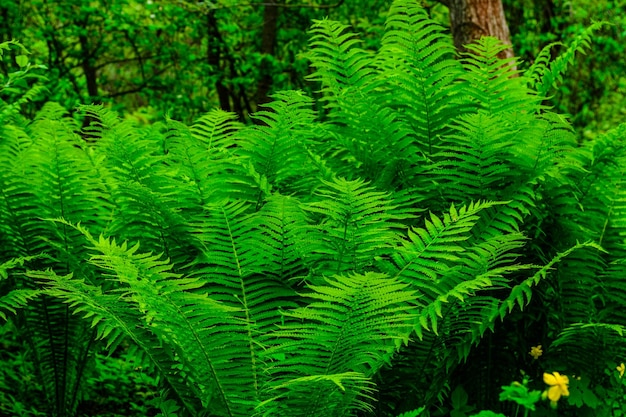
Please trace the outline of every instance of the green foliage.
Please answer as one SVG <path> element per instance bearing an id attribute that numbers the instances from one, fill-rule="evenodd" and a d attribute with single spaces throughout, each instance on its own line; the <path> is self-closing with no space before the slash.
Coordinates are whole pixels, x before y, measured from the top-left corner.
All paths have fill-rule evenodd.
<path id="1" fill-rule="evenodd" d="M 574 44 L 562 60 L 548 61 L 545 54 L 529 75 L 517 74 L 512 63 L 496 58 L 503 45 L 485 37 L 457 61 L 449 39 L 420 6 L 405 0 L 396 0 L 390 8 L 379 50 L 365 52 L 348 26 L 329 20 L 317 21 L 312 29 L 310 78 L 319 84 L 323 108 L 316 112 L 313 98 L 301 91 L 279 92 L 255 117 L 257 125 L 241 126 L 233 113 L 212 110 L 190 126 L 170 119 L 143 128 L 100 105 L 81 106 L 79 117 L 90 120 L 83 128 L 57 104 L 46 104 L 33 119 L 11 122 L 0 140 L 0 301 L 3 320 L 10 316 L 32 350 L 33 363 L 46 397 L 48 415 L 75 416 L 98 378 L 93 376 L 95 352 L 104 347 L 114 356 L 128 344 L 153 367 L 160 394 L 152 400 L 164 416 L 357 416 L 436 415 L 436 407 L 462 416 L 472 411 L 469 402 L 496 409 L 488 394 L 527 361 L 525 347 L 539 332 L 546 351 L 541 367 L 589 375 L 595 389 L 606 385 L 600 366 L 624 355 L 623 217 L 624 126 L 579 147 L 569 123 L 543 106 L 549 84 L 559 79 L 568 56 L 586 44 Z M 498 363 L 500 376 L 481 378 Z M 510 391 L 508 397 L 523 401 L 522 393 Z"/>
<path id="2" fill-rule="evenodd" d="M 41 83 L 44 79 L 39 70 L 46 69 L 41 65 L 32 65 L 29 61 L 28 55 L 31 53 L 19 42 L 12 40 L 13 41 L 0 42 L 0 63 L 2 63 L 0 74 L 0 125 L 5 126 L 12 122 L 18 116 L 24 105 L 38 98 L 45 89 L 44 85 Z M 10 67 L 5 64 L 5 54 L 14 58 L 15 64 Z M 5 135 L 5 131 L 0 131 Z"/>
<path id="3" fill-rule="evenodd" d="M 531 69 L 538 70 L 548 65 L 554 68 L 569 66 L 567 77 L 562 78 L 558 89 L 550 91 L 552 79 L 546 78 L 544 88 L 552 97 L 549 104 L 569 115 L 581 138 L 588 138 L 600 133 L 606 132 L 624 120 L 623 102 L 625 93 L 623 56 L 626 21 L 623 11 L 623 2 L 616 0 L 604 0 L 598 1 L 580 0 L 576 2 L 557 0 L 548 2 L 531 0 L 517 1 L 504 0 L 504 8 L 512 35 L 513 49 Z M 568 45 L 585 43 L 591 40 L 592 44 L 582 54 L 577 52 Z M 530 77 L 536 80 L 541 71 L 535 73 Z"/>

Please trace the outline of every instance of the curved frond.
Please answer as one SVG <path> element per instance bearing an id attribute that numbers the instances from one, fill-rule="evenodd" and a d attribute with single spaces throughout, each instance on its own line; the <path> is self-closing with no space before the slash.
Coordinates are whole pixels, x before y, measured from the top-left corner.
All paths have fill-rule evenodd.
<path id="1" fill-rule="evenodd" d="M 278 339 L 278 346 L 268 350 L 267 354 L 277 358 L 270 370 L 273 379 L 268 394 L 272 397 L 263 404 L 264 415 L 308 416 L 312 415 L 343 416 L 350 410 L 369 409 L 372 392 L 371 377 L 389 358 L 402 341 L 406 342 L 410 332 L 415 293 L 407 290 L 407 285 L 378 272 L 334 277 L 326 279 L 326 285 L 310 286 L 312 291 L 304 295 L 310 301 L 307 306 L 283 313 L 290 320 L 274 334 Z M 302 382 L 316 382 L 307 385 Z"/>
<path id="2" fill-rule="evenodd" d="M 317 225 L 310 227 L 311 238 L 307 239 L 309 244 L 305 260 L 315 268 L 314 273 L 322 275 L 340 274 L 344 272 L 362 272 L 372 265 L 377 257 L 388 252 L 399 238 L 398 230 L 405 227 L 398 221 L 406 217 L 394 212 L 396 208 L 388 194 L 367 186 L 365 182 L 357 180 L 351 181 L 339 178 L 331 182 L 323 182 L 324 187 L 316 192 L 320 200 L 305 204 L 304 209 L 319 219 Z"/>
<path id="3" fill-rule="evenodd" d="M 248 158 L 258 174 L 263 177 L 269 185 L 268 190 L 260 189 L 256 201 L 258 210 L 271 187 L 284 194 L 304 192 L 310 188 L 311 176 L 315 174 L 309 162 L 308 150 L 317 134 L 313 125 L 316 115 L 312 108 L 313 100 L 300 91 L 287 91 L 277 93 L 273 96 L 275 100 L 267 105 L 267 110 L 257 112 L 254 117 L 260 124 L 241 130 L 241 139 L 242 155 Z"/>
<path id="4" fill-rule="evenodd" d="M 593 33 L 607 24 L 606 22 L 595 22 L 583 30 L 570 44 L 565 51 L 554 60 L 549 63 L 549 68 L 547 68 L 548 63 L 547 60 L 541 60 L 537 66 L 533 68 L 531 74 L 537 74 L 537 80 L 531 83 L 531 87 L 534 87 L 540 97 L 548 97 L 548 92 L 558 83 L 562 81 L 562 77 L 568 66 L 573 63 L 576 53 L 584 53 L 585 49 L 589 48 Z"/>
<path id="5" fill-rule="evenodd" d="M 517 71 L 513 69 L 517 64 L 514 58 L 507 60 L 499 58 L 498 54 L 509 47 L 496 38 L 486 36 L 466 46 L 467 50 L 462 60 L 466 71 L 464 77 L 465 94 L 474 102 L 476 106 L 490 114 L 509 113 L 534 114 L 540 107 L 541 96 L 536 96 L 533 91 L 528 88 L 525 81 L 522 77 L 517 77 Z"/>

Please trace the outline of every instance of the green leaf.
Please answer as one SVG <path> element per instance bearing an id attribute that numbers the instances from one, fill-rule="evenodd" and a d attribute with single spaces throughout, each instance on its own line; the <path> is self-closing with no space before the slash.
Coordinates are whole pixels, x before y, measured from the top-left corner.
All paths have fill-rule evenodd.
<path id="1" fill-rule="evenodd" d="M 29 64 L 28 63 L 29 61 L 27 56 L 25 55 L 19 55 L 17 56 L 16 57 L 16 62 L 20 67 L 24 67 Z"/>

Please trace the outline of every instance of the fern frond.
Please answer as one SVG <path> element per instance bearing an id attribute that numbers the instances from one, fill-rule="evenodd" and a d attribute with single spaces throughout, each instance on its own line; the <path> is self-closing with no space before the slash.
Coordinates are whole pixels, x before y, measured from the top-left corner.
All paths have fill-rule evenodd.
<path id="1" fill-rule="evenodd" d="M 238 161 L 235 154 L 237 145 L 237 135 L 242 126 L 235 118 L 233 114 L 219 110 L 214 110 L 201 117 L 190 127 L 169 119 L 165 125 L 165 137 L 164 146 L 168 156 L 167 164 L 175 170 L 180 182 L 179 198 L 185 198 L 183 210 L 186 216 L 193 217 L 199 214 L 205 204 L 233 197 L 245 198 L 246 195 L 252 195 L 252 191 L 246 188 L 252 188 L 250 179 L 245 180 L 246 174 L 245 169 Z"/>
<path id="2" fill-rule="evenodd" d="M 237 121 L 235 113 L 226 112 L 219 109 L 215 109 L 196 120 L 190 129 L 192 135 L 204 145 L 207 150 L 224 150 L 236 144 L 235 138 L 234 134 L 244 126 Z"/>
<path id="3" fill-rule="evenodd" d="M 287 91 L 274 94 L 274 101 L 266 105 L 268 110 L 258 111 L 254 117 L 261 123 L 241 131 L 242 156 L 248 157 L 258 173 L 266 178 L 268 183 L 282 194 L 301 193 L 305 190 L 309 190 L 313 172 L 310 168 L 307 149 L 316 135 L 313 125 L 316 115 L 312 108 L 313 100 L 299 91 Z M 262 189 L 256 199 L 258 210 L 264 197 Z"/>
<path id="4" fill-rule="evenodd" d="M 607 24 L 606 22 L 596 22 L 583 30 L 569 45 L 565 51 L 549 64 L 549 69 L 546 67 L 548 62 L 540 63 L 534 70 L 539 76 L 537 81 L 531 83 L 531 87 L 535 88 L 539 97 L 548 98 L 548 92 L 558 83 L 562 81 L 562 77 L 568 66 L 572 64 L 577 53 L 582 53 L 589 48 L 593 33 Z"/>
<path id="5" fill-rule="evenodd" d="M 508 60 L 499 58 L 498 54 L 508 47 L 495 37 L 482 37 L 481 39 L 466 46 L 467 50 L 462 60 L 466 73 L 464 77 L 465 83 L 465 93 L 475 104 L 479 108 L 491 114 L 508 113 L 532 114 L 539 109 L 540 100 L 531 90 L 526 87 L 525 82 L 521 77 L 517 77 L 517 70 L 513 69 L 517 63 L 514 57 Z"/>
<path id="6" fill-rule="evenodd" d="M 166 164 L 168 157 L 162 154 L 163 138 L 156 130 L 150 134 L 137 128 L 129 121 L 121 121 L 117 114 L 99 106 L 85 106 L 83 109 L 92 120 L 88 129 L 91 139 L 98 139 L 93 149 L 95 154 L 94 163 L 98 168 L 99 180 L 110 194 L 109 200 L 113 207 L 113 211 L 107 232 L 132 241 L 142 240 L 144 249 L 165 253 L 176 265 L 183 265 L 190 262 L 195 256 L 194 249 L 189 241 L 190 232 L 183 214 L 184 209 L 195 207 L 197 212 L 201 210 L 194 202 L 191 186 L 176 178 L 176 170 Z"/>
<path id="7" fill-rule="evenodd" d="M 100 326 L 98 332 L 101 337 L 111 338 L 114 344 L 123 333 L 138 340 L 139 344 L 166 375 L 175 375 L 174 379 L 183 379 L 187 389 L 193 388 L 204 407 L 221 416 L 249 416 L 255 404 L 258 370 L 254 370 L 255 362 L 250 350 L 255 335 L 250 333 L 249 323 L 237 317 L 245 306 L 232 307 L 208 297 L 207 293 L 201 290 L 206 282 L 199 278 L 187 278 L 171 272 L 172 266 L 159 256 L 138 253 L 138 244 L 132 247 L 101 237 L 96 240 L 84 229 L 77 227 L 84 234 L 98 253 L 89 261 L 119 283 L 120 288 L 103 294 L 100 287 L 86 288 L 82 282 L 66 277 L 46 277 L 52 280 L 50 294 L 64 298 L 75 308 L 91 319 L 92 325 Z M 158 341 L 169 349 L 152 351 L 156 346 L 151 341 Z M 150 332 L 152 336 L 144 339 L 143 332 Z M 177 392 L 182 399 L 189 394 Z M 133 313 L 121 313 L 130 308 Z M 40 278 L 46 275 L 34 274 Z"/>
<path id="8" fill-rule="evenodd" d="M 567 359 L 567 363 L 562 366 L 584 375 L 597 376 L 604 376 L 607 368 L 607 364 L 614 363 L 618 364 L 626 353 L 626 327 L 621 323 L 590 323 L 586 321 L 571 324 L 564 328 L 550 346 L 559 355 Z"/>
<path id="9" fill-rule="evenodd" d="M 407 286 L 383 274 L 369 272 L 364 275 L 335 276 L 326 280 L 326 285 L 310 287 L 313 292 L 304 294 L 311 302 L 305 307 L 285 312 L 286 317 L 292 319 L 277 331 L 278 345 L 268 350 L 267 354 L 277 358 L 270 370 L 273 380 L 269 394 L 272 398 L 263 404 L 270 411 L 265 415 L 312 415 L 341 416 L 350 410 L 370 408 L 371 384 L 370 379 L 389 357 L 402 341 L 406 342 L 411 325 L 415 294 L 406 290 Z M 303 381 L 315 381 L 319 383 L 303 385 Z"/>
<path id="10" fill-rule="evenodd" d="M 311 238 L 309 247 L 305 249 L 308 253 L 307 260 L 315 270 L 315 274 L 324 275 L 339 274 L 345 272 L 364 272 L 367 267 L 373 264 L 375 258 L 389 251 L 399 238 L 398 230 L 405 227 L 398 221 L 405 217 L 393 212 L 397 208 L 389 198 L 388 194 L 374 190 L 361 180 L 349 181 L 339 178 L 331 182 L 323 182 L 324 187 L 316 192 L 320 200 L 306 204 L 303 208 L 310 213 L 318 216 L 318 225 L 310 227 Z"/>
<path id="11" fill-rule="evenodd" d="M 535 89 L 536 85 L 540 82 L 542 77 L 548 70 L 552 56 L 552 48 L 564 46 L 561 42 L 553 42 L 544 46 L 538 55 L 534 59 L 532 64 L 524 73 L 524 77 L 527 79 L 529 88 Z"/>
<path id="12" fill-rule="evenodd" d="M 416 136 L 416 143 L 422 153 L 430 155 L 439 138 L 447 133 L 448 121 L 459 115 L 462 109 L 458 104 L 458 81 L 462 74 L 462 67 L 454 57 L 455 51 L 450 38 L 444 34 L 443 28 L 430 19 L 423 7 L 414 2 L 398 1 L 392 4 L 385 23 L 385 33 L 382 40 L 382 44 L 375 61 L 378 71 L 376 85 L 376 96 L 407 120 Z"/>
<path id="13" fill-rule="evenodd" d="M 263 254 L 263 266 L 264 274 L 275 275 L 282 283 L 306 273 L 306 267 L 303 257 L 303 243 L 306 239 L 306 234 L 309 224 L 309 219 L 296 198 L 279 195 L 273 195 L 267 199 L 266 204 L 252 216 L 251 221 L 254 227 L 258 229 L 260 233 L 255 243 L 258 247 L 259 252 Z"/>
<path id="14" fill-rule="evenodd" d="M 80 314 L 95 330 L 96 337 L 106 340 L 108 348 L 112 351 L 123 341 L 128 339 L 135 343 L 156 368 L 164 380 L 165 385 L 169 387 L 192 415 L 196 415 L 202 407 L 200 401 L 202 396 L 195 384 L 188 384 L 188 380 L 176 370 L 181 366 L 173 351 L 165 348 L 162 341 L 158 337 L 146 324 L 145 319 L 137 310 L 131 308 L 127 299 L 122 298 L 117 292 L 103 292 L 101 287 L 88 284 L 71 276 L 60 276 L 51 271 L 41 272 L 33 271 L 30 276 L 48 284 L 46 293 L 68 304 L 75 314 Z"/>
<path id="15" fill-rule="evenodd" d="M 447 202 L 463 203 L 468 201 L 484 199 L 498 199 L 503 196 L 499 192 L 511 184 L 509 177 L 512 168 L 509 164 L 508 154 L 513 143 L 512 138 L 515 132 L 510 130 L 507 125 L 507 118 L 490 115 L 484 111 L 459 117 L 455 120 L 453 125 L 454 133 L 443 138 L 438 152 L 434 156 L 436 162 L 432 169 L 435 188 Z"/>
<path id="16" fill-rule="evenodd" d="M 14 286 L 6 286 L 3 281 L 9 279 L 9 272 L 10 270 L 19 266 L 23 266 L 24 264 L 40 258 L 39 256 L 35 256 L 31 257 L 27 257 L 15 258 L 0 264 L 0 318 L 7 321 L 7 311 L 15 315 L 19 309 L 27 305 L 30 300 L 34 299 L 40 295 L 41 291 L 34 289 L 15 289 Z"/>
<path id="17" fill-rule="evenodd" d="M 355 34 L 348 31 L 349 27 L 338 22 L 326 19 L 322 20 L 314 20 L 314 24 L 311 30 L 312 36 L 309 43 L 311 50 L 307 57 L 311 60 L 311 66 L 316 69 L 308 78 L 313 81 L 321 82 L 328 108 L 334 108 L 333 99 L 341 94 L 343 90 L 349 90 L 353 87 L 359 87 L 363 85 L 366 79 L 372 72 L 369 63 L 370 54 L 364 50 L 354 47 L 360 43 Z"/>
<path id="18" fill-rule="evenodd" d="M 391 260 L 383 264 L 386 272 L 408 283 L 417 283 L 425 280 L 436 282 L 440 272 L 452 267 L 454 262 L 460 259 L 459 253 L 464 251 L 463 243 L 471 237 L 470 231 L 479 219 L 478 213 L 482 210 L 503 203 L 487 202 L 472 203 L 457 210 L 453 204 L 450 208 L 448 213 L 444 213 L 443 220 L 431 213 L 429 218 L 425 222 L 425 228 L 411 228 L 408 233 L 408 238 L 402 241 L 402 246 L 394 251 L 391 255 Z"/>
<path id="19" fill-rule="evenodd" d="M 498 314 L 502 319 L 517 306 L 523 310 L 525 306 L 529 303 L 532 296 L 532 287 L 537 285 L 541 280 L 545 279 L 554 266 L 577 251 L 589 248 L 595 251 L 602 251 L 603 249 L 593 242 L 588 242 L 584 243 L 579 243 L 572 247 L 558 254 L 549 261 L 546 265 L 542 267 L 534 274 L 519 284 L 515 285 L 511 290 L 509 295 L 501 303 Z"/>

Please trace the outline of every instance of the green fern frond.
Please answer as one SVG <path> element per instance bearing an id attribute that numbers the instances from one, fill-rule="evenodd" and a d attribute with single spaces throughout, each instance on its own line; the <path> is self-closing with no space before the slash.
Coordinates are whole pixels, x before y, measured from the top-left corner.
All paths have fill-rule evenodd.
<path id="1" fill-rule="evenodd" d="M 278 395 L 272 392 L 275 396 L 261 403 L 259 407 L 261 416 L 268 417 L 279 415 L 309 416 L 311 412 L 315 413 L 322 412 L 324 416 L 337 416 L 352 415 L 356 410 L 368 412 L 373 410 L 369 403 L 373 402 L 374 385 L 370 379 L 357 372 L 344 372 L 339 374 L 306 376 L 292 379 L 272 388 L 275 391 L 279 391 Z M 301 400 L 311 396 L 311 392 L 321 392 L 326 394 L 317 400 L 317 404 L 309 410 Z"/>
<path id="2" fill-rule="evenodd" d="M 190 129 L 192 135 L 197 139 L 203 143 L 207 150 L 224 150 L 232 146 L 236 143 L 234 134 L 244 126 L 237 121 L 234 113 L 227 112 L 217 109 L 210 112 L 196 120 Z"/>
<path id="3" fill-rule="evenodd" d="M 436 282 L 441 271 L 449 269 L 454 263 L 460 259 L 459 253 L 464 251 L 463 243 L 471 237 L 471 230 L 481 217 L 477 214 L 482 210 L 503 203 L 489 202 L 476 202 L 457 210 L 453 204 L 450 208 L 448 213 L 444 213 L 443 220 L 431 213 L 429 219 L 425 219 L 425 228 L 410 228 L 408 234 L 408 238 L 402 241 L 402 246 L 394 251 L 391 255 L 391 260 L 383 264 L 386 272 L 408 283 L 418 283 L 425 280 Z"/>
<path id="4" fill-rule="evenodd" d="M 47 105 L 29 128 L 31 137 L 37 138 L 33 145 L 25 149 L 21 159 L 26 162 L 21 168 L 22 176 L 19 181 L 14 183 L 11 191 L 15 197 L 9 203 L 14 211 L 15 218 L 19 218 L 22 223 L 17 225 L 30 245 L 30 254 L 48 251 L 51 245 L 60 255 L 54 255 L 65 268 L 79 268 L 81 261 L 80 246 L 72 247 L 75 240 L 72 231 L 57 223 L 40 221 L 49 218 L 62 218 L 75 222 L 82 222 L 98 231 L 106 228 L 111 208 L 107 194 L 97 176 L 89 159 L 85 145 L 77 134 L 77 124 L 54 105 Z"/>
<path id="5" fill-rule="evenodd" d="M 20 309 L 28 304 L 30 300 L 32 300 L 40 296 L 41 292 L 37 290 L 21 289 L 17 289 L 11 291 L 4 295 L 0 296 L 0 318 L 7 321 L 7 316 L 5 311 L 7 311 L 14 315 Z"/>
<path id="6" fill-rule="evenodd" d="M 45 272 L 31 272 L 30 276 L 48 284 L 46 293 L 68 304 L 75 314 L 80 314 L 95 330 L 96 337 L 106 340 L 108 348 L 113 351 L 125 340 L 131 340 L 156 367 L 165 383 L 192 415 L 196 415 L 202 407 L 200 401 L 202 394 L 194 384 L 189 384 L 187 379 L 176 370 L 180 368 L 180 362 L 172 350 L 164 349 L 163 343 L 146 323 L 145 318 L 135 309 L 131 308 L 128 300 L 123 298 L 116 292 L 103 292 L 101 287 L 88 284 L 71 276 L 59 276 L 51 271 Z"/>
<path id="7" fill-rule="evenodd" d="M 615 366 L 606 367 L 612 363 L 619 364 L 626 353 L 626 327 L 621 323 L 617 324 L 605 323 L 591 323 L 587 322 L 573 323 L 564 328 L 549 347 L 564 358 L 567 358 L 567 364 L 562 364 L 572 371 L 584 375 L 604 377 L 607 369 L 615 370 Z"/>
<path id="8" fill-rule="evenodd" d="M 523 73 L 528 82 L 529 88 L 535 89 L 536 85 L 540 82 L 542 77 L 548 70 L 552 56 L 552 48 L 564 46 L 561 42 L 552 42 L 543 47 L 539 54 L 535 57 L 531 66 Z"/>
<path id="9" fill-rule="evenodd" d="M 511 162 L 515 164 L 516 170 L 520 170 L 527 177 L 529 185 L 546 176 L 557 177 L 562 176 L 566 169 L 571 169 L 572 161 L 570 157 L 573 150 L 578 146 L 575 132 L 563 116 L 550 112 L 544 111 L 534 116 L 516 114 L 514 118 L 509 118 L 509 129 L 515 133 L 515 139 L 511 141 L 514 147 L 510 153 Z M 571 165 L 564 168 L 564 164 Z"/>
<path id="10" fill-rule="evenodd" d="M 464 76 L 465 86 L 464 92 L 475 104 L 477 108 L 485 110 L 488 114 L 511 113 L 531 114 L 539 110 L 540 100 L 526 85 L 522 77 L 516 77 L 518 71 L 513 69 L 517 64 L 515 58 L 507 59 L 498 58 L 499 53 L 508 48 L 496 38 L 490 37 L 482 37 L 481 39 L 466 46 L 467 50 L 462 60 L 466 72 Z"/>
<path id="11" fill-rule="evenodd" d="M 180 179 L 182 191 L 178 193 L 180 199 L 185 196 L 188 200 L 184 203 L 186 214 L 191 217 L 198 214 L 206 203 L 218 201 L 237 195 L 240 188 L 233 179 L 238 173 L 241 178 L 243 169 L 236 161 L 233 148 L 237 146 L 236 135 L 242 126 L 236 121 L 233 114 L 219 110 L 215 110 L 203 116 L 190 127 L 172 120 L 168 120 L 165 126 L 165 149 L 168 155 L 168 165 L 175 169 L 177 175 Z"/>
<path id="12" fill-rule="evenodd" d="M 267 110 L 257 112 L 254 117 L 260 124 L 241 130 L 241 138 L 242 156 L 249 158 L 257 173 L 265 177 L 268 183 L 279 192 L 284 194 L 301 193 L 310 189 L 312 172 L 308 159 L 308 150 L 317 134 L 313 126 L 316 115 L 312 108 L 313 100 L 300 91 L 287 91 L 274 94 L 274 101 L 266 105 Z M 266 195 L 261 189 L 256 200 L 258 209 Z"/>
<path id="13" fill-rule="evenodd" d="M 28 215 L 26 207 L 32 207 L 31 196 L 29 186 L 24 180 L 24 170 L 28 160 L 26 151 L 32 144 L 30 137 L 25 130 L 13 125 L 0 127 L 0 135 L 3 139 L 0 143 L 0 185 L 0 259 L 5 259 L 36 252 L 31 249 L 32 243 L 29 235 L 24 227 L 25 219 Z"/>
<path id="14" fill-rule="evenodd" d="M 415 297 L 414 292 L 405 290 L 408 286 L 383 274 L 370 272 L 363 275 L 336 276 L 326 279 L 326 285 L 310 287 L 312 291 L 303 295 L 311 301 L 307 306 L 283 313 L 290 320 L 275 333 L 279 345 L 268 350 L 267 354 L 277 358 L 270 370 L 273 377 L 269 393 L 271 397 L 264 405 L 272 412 L 264 415 L 282 415 L 286 413 L 293 416 L 308 415 L 343 416 L 350 410 L 370 408 L 371 394 L 371 377 L 389 358 L 399 344 L 406 341 L 410 331 Z M 309 380 L 320 382 L 315 384 L 305 385 L 300 383 Z"/>
<path id="15" fill-rule="evenodd" d="M 344 272 L 364 272 L 366 268 L 373 265 L 375 258 L 388 252 L 399 239 L 399 231 L 405 227 L 398 221 L 406 217 L 394 212 L 397 207 L 390 199 L 388 194 L 373 189 L 363 181 L 358 180 L 352 181 L 338 178 L 331 182 L 322 181 L 324 187 L 317 191 L 318 200 L 302 206 L 305 210 L 318 218 L 317 225 L 310 227 L 310 243 L 306 249 L 306 260 L 314 269 L 315 274 L 323 275 L 340 274 Z"/>
<path id="16" fill-rule="evenodd" d="M 294 295 L 284 280 L 267 267 L 276 264 L 287 267 L 283 262 L 290 262 L 284 257 L 289 249 L 281 247 L 266 251 L 266 246 L 261 243 L 267 235 L 279 238 L 287 246 L 290 242 L 284 241 L 285 235 L 275 236 L 273 232 L 279 233 L 273 220 L 268 219 L 268 224 L 261 227 L 260 223 L 272 208 L 253 215 L 249 214 L 251 207 L 244 202 L 225 202 L 206 206 L 204 221 L 196 225 L 196 237 L 202 248 L 202 254 L 195 263 L 194 272 L 203 279 L 207 286 L 214 290 L 213 298 L 229 305 L 244 309 L 244 313 L 250 322 L 258 320 L 258 325 L 273 325 L 271 317 L 279 321 L 279 309 L 282 303 L 289 305 L 288 298 Z M 255 317 L 257 313 L 263 316 L 263 319 Z M 270 279 L 266 272 L 275 276 Z"/>
<path id="17" fill-rule="evenodd" d="M 260 253 L 262 253 L 264 274 L 270 274 L 278 277 L 281 282 L 285 282 L 296 277 L 306 274 L 306 266 L 303 259 L 304 243 L 309 224 L 309 220 L 299 201 L 293 197 L 278 195 L 273 195 L 266 200 L 266 204 L 252 216 L 251 221 L 254 227 L 258 229 L 260 233 L 255 243 Z"/>
<path id="18" fill-rule="evenodd" d="M 314 24 L 311 30 L 312 36 L 309 44 L 311 49 L 307 56 L 311 62 L 311 66 L 316 69 L 308 78 L 312 81 L 320 82 L 325 96 L 324 100 L 328 102 L 328 108 L 335 108 L 334 98 L 341 95 L 344 90 L 349 90 L 353 87 L 363 86 L 368 76 L 373 72 L 369 65 L 371 55 L 367 52 L 356 47 L 360 42 L 354 33 L 348 31 L 349 27 L 338 22 L 325 19 L 323 20 L 314 20 Z"/>
<path id="19" fill-rule="evenodd" d="M 93 154 L 92 163 L 98 174 L 97 179 L 104 189 L 103 196 L 106 196 L 111 205 L 110 222 L 106 232 L 133 241 L 143 240 L 143 249 L 150 251 L 163 252 L 177 265 L 188 264 L 196 255 L 189 238 L 191 233 L 184 215 L 195 208 L 195 213 L 201 212 L 201 206 L 194 200 L 193 187 L 188 183 L 183 183 L 177 173 L 176 161 L 173 156 L 172 167 L 167 165 L 168 157 L 163 154 L 163 137 L 154 130 L 151 134 L 146 130 L 137 129 L 130 121 L 121 121 L 117 114 L 99 106 L 87 106 L 83 108 L 92 121 L 87 130 L 91 138 L 97 141 L 92 150 Z"/>
<path id="20" fill-rule="evenodd" d="M 523 310 L 525 306 L 529 303 L 533 293 L 531 288 L 537 285 L 541 280 L 545 279 L 554 266 L 577 251 L 589 248 L 595 251 L 603 251 L 603 249 L 593 242 L 588 242 L 584 243 L 579 243 L 556 255 L 546 265 L 542 267 L 533 275 L 511 289 L 510 294 L 503 300 L 499 309 L 499 313 L 500 318 L 504 318 L 509 313 L 517 306 Z"/>
<path id="21" fill-rule="evenodd" d="M 414 2 L 396 1 L 391 6 L 385 25 L 385 32 L 380 49 L 375 60 L 378 71 L 376 85 L 376 96 L 407 120 L 416 136 L 416 143 L 421 152 L 430 155 L 434 145 L 438 144 L 438 138 L 446 134 L 448 121 L 459 115 L 461 108 L 458 104 L 458 81 L 462 74 L 462 67 L 454 57 L 455 51 L 450 38 L 444 34 L 443 28 L 430 19 L 423 7 Z"/>
<path id="22" fill-rule="evenodd" d="M 442 139 L 441 145 L 437 147 L 439 151 L 433 156 L 436 161 L 432 169 L 435 188 L 447 202 L 462 203 L 473 200 L 502 198 L 501 191 L 511 184 L 511 179 L 506 178 L 512 174 L 508 156 L 513 144 L 512 138 L 515 132 L 510 130 L 507 125 L 508 118 L 494 116 L 483 112 L 458 117 L 452 126 L 454 130 L 452 134 Z"/>
<path id="23" fill-rule="evenodd" d="M 472 230 L 481 220 L 478 214 L 481 210 L 487 210 L 502 203 L 483 203 L 479 202 L 457 210 L 453 205 L 448 213 L 444 214 L 443 220 L 432 214 L 423 229 L 413 227 L 409 232 L 408 239 L 391 256 L 391 261 L 383 264 L 384 270 L 420 292 L 418 303 L 420 309 L 414 329 L 424 343 L 426 338 L 425 330 L 441 337 L 429 340 L 434 350 L 439 342 L 447 347 L 439 354 L 439 361 L 449 369 L 467 356 L 471 347 L 479 341 L 486 330 L 493 327 L 493 320 L 487 321 L 499 304 L 499 300 L 494 290 L 501 290 L 509 287 L 511 274 L 533 267 L 529 265 L 514 265 L 518 251 L 527 241 L 521 233 L 500 233 L 475 239 Z"/>
<path id="24" fill-rule="evenodd" d="M 566 50 L 553 61 L 549 62 L 549 70 L 547 67 L 547 60 L 542 60 L 533 70 L 532 74 L 537 74 L 537 80 L 531 83 L 531 87 L 534 87 L 540 97 L 548 97 L 548 92 L 558 83 L 562 81 L 562 77 L 568 66 L 573 64 L 576 53 L 582 53 L 589 48 L 593 33 L 608 24 L 605 22 L 595 22 L 580 33 L 569 45 Z"/>
<path id="25" fill-rule="evenodd" d="M 57 105 L 47 104 L 24 132 L 31 138 L 35 138 L 29 146 L 13 146 L 19 166 L 10 167 L 2 173 L 3 190 L 0 211 L 1 230 L 8 231 L 11 256 L 35 255 L 45 252 L 49 255 L 36 261 L 34 265 L 39 268 L 51 267 L 63 273 L 73 271 L 89 280 L 96 280 L 93 269 L 86 264 L 82 238 L 76 231 L 62 224 L 42 219 L 63 217 L 76 222 L 82 221 L 96 230 L 106 229 L 110 208 L 107 192 L 103 189 L 91 162 L 85 144 L 77 134 L 77 124 Z M 89 364 L 89 354 L 93 346 L 93 336 L 82 321 L 69 315 L 68 307 L 44 294 L 32 299 L 19 310 L 19 321 L 31 349 L 38 376 L 43 384 L 50 413 L 61 416 L 72 414 L 78 404 L 85 367 Z M 11 290 L 16 295 L 38 290 L 37 284 L 25 278 L 13 282 Z"/>
<path id="26" fill-rule="evenodd" d="M 20 309 L 28 304 L 30 300 L 34 299 L 40 295 L 41 291 L 34 289 L 16 289 L 12 286 L 6 286 L 2 281 L 9 279 L 9 271 L 19 266 L 23 266 L 24 264 L 40 258 L 39 256 L 29 257 L 15 258 L 0 264 L 0 318 L 4 320 L 8 319 L 6 312 L 9 312 L 14 315 Z"/>
<path id="27" fill-rule="evenodd" d="M 185 380 L 186 390 L 195 387 L 195 393 L 205 407 L 220 416 L 249 416 L 255 404 L 259 370 L 255 370 L 255 359 L 250 349 L 254 342 L 248 323 L 237 317 L 245 306 L 231 307 L 209 297 L 202 289 L 206 282 L 199 278 L 187 278 L 171 272 L 172 266 L 159 256 L 138 253 L 138 244 L 132 247 L 101 237 L 95 240 L 81 227 L 76 228 L 82 231 L 98 253 L 91 258 L 90 262 L 120 284 L 119 288 L 103 294 L 99 287 L 86 288 L 83 282 L 66 277 L 57 277 L 44 274 L 32 275 L 52 280 L 50 293 L 63 298 L 91 319 L 92 325 L 100 326 L 98 332 L 101 337 L 111 338 L 114 344 L 123 333 L 136 340 L 165 375 L 172 375 Z M 153 340 L 158 341 L 169 349 L 154 351 Z M 143 339 L 142 332 L 150 332 L 154 336 Z M 184 392 L 178 392 L 181 398 L 187 397 Z M 121 313 L 130 308 L 133 313 Z"/>

